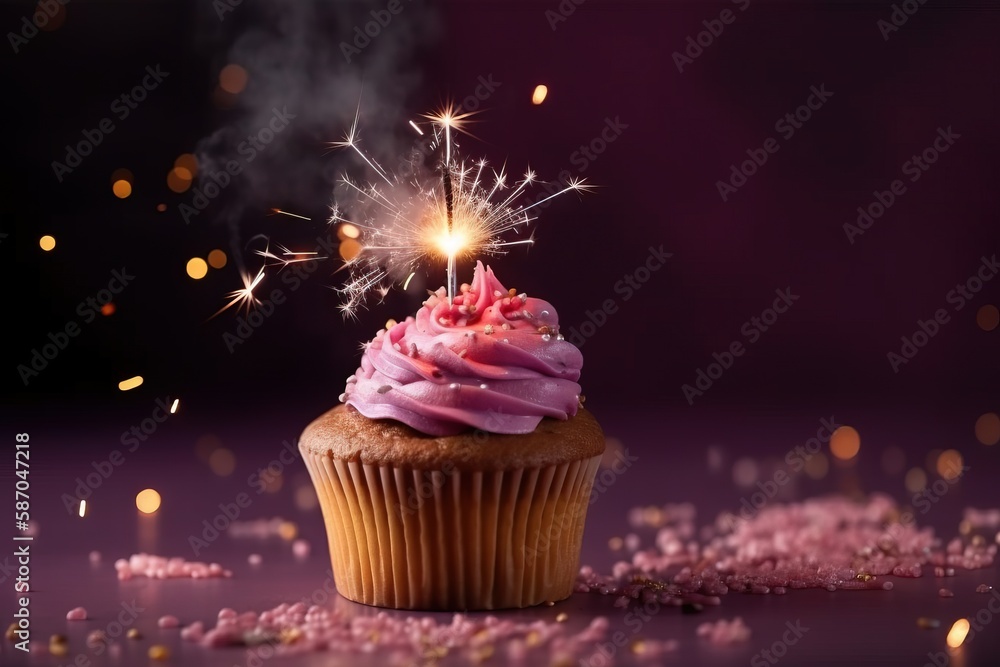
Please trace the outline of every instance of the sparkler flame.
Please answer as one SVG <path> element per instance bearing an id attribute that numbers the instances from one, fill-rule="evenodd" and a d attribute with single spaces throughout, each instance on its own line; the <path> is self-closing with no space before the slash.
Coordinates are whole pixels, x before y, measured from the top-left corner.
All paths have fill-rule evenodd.
<path id="1" fill-rule="evenodd" d="M 434 147 L 445 154 L 436 174 L 428 170 L 419 171 L 407 179 L 389 172 L 361 149 L 357 113 L 353 124 L 342 141 L 332 142 L 335 147 L 353 149 L 378 177 L 378 181 L 362 185 L 344 176 L 340 185 L 357 200 L 350 218 L 339 205 L 334 205 L 330 222 L 350 224 L 361 230 L 361 253 L 345 262 L 351 276 L 339 290 L 344 300 L 340 307 L 345 316 L 351 316 L 363 305 L 369 291 L 409 278 L 418 267 L 427 262 L 445 260 L 447 269 L 449 299 L 456 291 L 456 264 L 458 260 L 480 256 L 505 254 L 510 246 L 533 244 L 533 238 L 507 239 L 511 235 L 521 235 L 536 218 L 531 212 L 535 207 L 570 191 L 584 192 L 591 189 L 582 179 L 571 180 L 561 189 L 533 203 L 523 205 L 517 201 L 538 179 L 530 168 L 511 187 L 505 165 L 498 171 L 489 167 L 485 160 L 470 162 L 456 158 L 452 134 L 464 132 L 471 113 L 462 113 L 450 105 L 440 111 L 422 116 L 430 122 Z"/>

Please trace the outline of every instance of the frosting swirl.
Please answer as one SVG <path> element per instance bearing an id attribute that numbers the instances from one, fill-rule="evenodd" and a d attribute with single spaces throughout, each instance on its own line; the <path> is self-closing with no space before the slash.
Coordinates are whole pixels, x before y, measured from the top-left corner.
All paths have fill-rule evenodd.
<path id="1" fill-rule="evenodd" d="M 544 416 L 565 419 L 576 414 L 579 403 L 582 354 L 559 334 L 557 313 L 550 303 L 505 289 L 491 270 L 478 261 L 472 285 L 463 285 L 450 306 L 443 287 L 430 296 L 416 315 L 380 331 L 365 347 L 360 367 L 349 379 L 341 400 L 370 419 L 393 418 L 432 436 L 454 435 L 470 427 L 496 433 L 520 434 L 532 432 Z"/>

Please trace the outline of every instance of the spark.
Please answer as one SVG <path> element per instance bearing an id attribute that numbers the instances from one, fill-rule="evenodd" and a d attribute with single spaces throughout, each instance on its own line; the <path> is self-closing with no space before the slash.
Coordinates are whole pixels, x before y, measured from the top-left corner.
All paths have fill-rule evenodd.
<path id="1" fill-rule="evenodd" d="M 254 296 L 254 289 L 258 286 L 265 276 L 265 268 L 261 267 L 255 276 L 242 270 L 241 277 L 244 287 L 233 291 L 226 296 L 231 300 L 211 317 L 213 318 L 235 306 L 237 307 L 237 312 L 244 309 L 248 313 L 261 302 Z"/>
<path id="2" fill-rule="evenodd" d="M 409 123 L 413 128 L 421 137 L 425 134 L 413 120 L 410 120 Z"/>
<path id="3" fill-rule="evenodd" d="M 84 499 L 80 501 L 79 511 L 79 515 L 80 517 L 84 517 L 86 513 L 87 501 Z"/>
<path id="4" fill-rule="evenodd" d="M 360 107 L 345 138 L 331 145 L 352 150 L 378 175 L 374 182 L 360 182 L 344 175 L 338 182 L 341 201 L 332 206 L 329 222 L 354 226 L 360 233 L 361 252 L 343 264 L 350 276 L 338 290 L 343 300 L 339 308 L 345 317 L 353 317 L 373 290 L 384 298 L 390 284 L 402 282 L 404 291 L 418 267 L 443 261 L 448 268 L 449 296 L 455 294 L 454 269 L 456 262 L 485 255 L 503 255 L 513 246 L 532 245 L 535 238 L 525 232 L 536 219 L 534 208 L 569 192 L 583 193 L 593 189 L 582 179 L 574 179 L 559 186 L 546 188 L 546 193 L 528 199 L 529 191 L 543 183 L 529 167 L 521 178 L 512 181 L 505 165 L 493 170 L 485 159 L 463 159 L 454 140 L 458 134 L 468 134 L 467 127 L 473 112 L 464 112 L 450 104 L 437 111 L 422 115 L 431 123 L 432 144 L 442 154 L 434 168 L 425 167 L 406 177 L 389 172 L 362 150 L 359 123 Z"/>
<path id="5" fill-rule="evenodd" d="M 271 214 L 283 215 L 300 219 L 304 220 L 311 221 L 311 218 L 304 216 L 292 213 L 282 210 L 278 208 L 271 208 Z"/>

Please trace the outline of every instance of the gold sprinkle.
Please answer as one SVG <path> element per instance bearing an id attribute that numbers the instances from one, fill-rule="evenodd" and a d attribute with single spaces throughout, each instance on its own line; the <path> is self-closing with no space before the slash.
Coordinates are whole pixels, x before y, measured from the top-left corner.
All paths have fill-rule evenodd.
<path id="1" fill-rule="evenodd" d="M 170 653 L 167 647 L 163 645 L 152 645 L 148 651 L 148 655 L 151 660 L 161 661 L 165 661 L 169 659 Z"/>
<path id="2" fill-rule="evenodd" d="M 647 648 L 645 641 L 638 639 L 632 642 L 630 646 L 631 652 L 637 655 L 641 655 L 645 653 Z"/>
<path id="3" fill-rule="evenodd" d="M 397 321 L 391 318 L 386 321 L 385 328 L 389 329 L 396 325 Z"/>
<path id="4" fill-rule="evenodd" d="M 969 632 L 970 626 L 970 622 L 964 618 L 956 620 L 949 632 L 946 639 L 947 645 L 953 649 L 959 648 L 964 642 Z"/>
<path id="5" fill-rule="evenodd" d="M 60 657 L 67 655 L 68 651 L 68 646 L 64 643 L 50 643 L 49 647 L 49 651 L 53 656 Z"/>
<path id="6" fill-rule="evenodd" d="M 532 630 L 525 637 L 525 642 L 528 647 L 534 647 L 538 646 L 541 642 L 541 638 L 540 634 L 536 631 Z"/>
<path id="7" fill-rule="evenodd" d="M 140 631 L 136 628 L 132 628 L 128 630 L 128 631 L 126 636 L 130 639 L 138 640 L 142 638 L 143 636 Z"/>
<path id="8" fill-rule="evenodd" d="M 566 612 L 562 612 L 557 615 L 555 620 L 560 623 L 565 623 L 568 619 L 568 615 Z"/>
<path id="9" fill-rule="evenodd" d="M 68 641 L 66 637 L 59 634 L 55 634 L 50 637 L 50 644 L 66 644 Z"/>
<path id="10" fill-rule="evenodd" d="M 303 635 L 302 631 L 293 627 L 282 629 L 279 635 L 279 641 L 283 644 L 295 644 Z"/>
<path id="11" fill-rule="evenodd" d="M 860 581 L 867 582 L 876 578 L 874 576 L 864 572 L 860 572 L 856 575 L 856 579 Z"/>

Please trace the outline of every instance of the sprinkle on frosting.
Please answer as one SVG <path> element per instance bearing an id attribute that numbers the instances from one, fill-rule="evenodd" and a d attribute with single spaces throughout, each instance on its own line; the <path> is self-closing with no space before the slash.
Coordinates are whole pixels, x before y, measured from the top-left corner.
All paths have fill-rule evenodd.
<path id="1" fill-rule="evenodd" d="M 464 284 L 450 305 L 444 287 L 431 293 L 415 316 L 398 323 L 392 320 L 365 346 L 360 368 L 349 380 L 341 400 L 367 417 L 395 419 L 425 433 L 438 436 L 451 435 L 472 428 L 498 433 L 531 433 L 544 417 L 566 419 L 577 412 L 582 354 L 559 334 L 558 315 L 550 303 L 504 287 L 491 270 L 478 262 L 472 284 Z"/>

